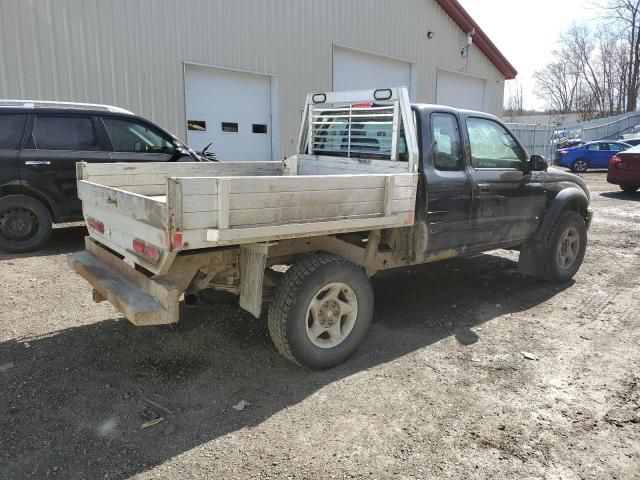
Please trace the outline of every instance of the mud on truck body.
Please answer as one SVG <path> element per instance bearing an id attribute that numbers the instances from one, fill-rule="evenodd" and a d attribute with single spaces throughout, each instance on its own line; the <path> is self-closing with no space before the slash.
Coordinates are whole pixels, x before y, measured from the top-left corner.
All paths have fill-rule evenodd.
<path id="1" fill-rule="evenodd" d="M 271 336 L 281 355 L 301 365 L 315 369 L 328 368 L 345 361 L 361 344 L 371 323 L 374 303 L 370 277 L 383 270 L 431 262 L 501 248 L 520 250 L 519 269 L 524 273 L 560 283 L 571 278 L 579 268 L 584 255 L 591 214 L 588 187 L 579 177 L 547 167 L 543 157 L 529 156 L 505 126 L 492 115 L 432 105 L 411 105 L 405 87 L 362 91 L 308 94 L 296 154 L 281 162 L 261 161 L 201 163 L 115 164 L 77 164 L 78 190 L 89 231 L 84 250 L 68 255 L 69 264 L 93 286 L 94 301 L 108 300 L 136 326 L 167 324 L 179 321 L 179 300 L 194 303 L 200 290 L 211 289 L 238 295 L 240 306 L 259 319 L 265 310 Z"/>

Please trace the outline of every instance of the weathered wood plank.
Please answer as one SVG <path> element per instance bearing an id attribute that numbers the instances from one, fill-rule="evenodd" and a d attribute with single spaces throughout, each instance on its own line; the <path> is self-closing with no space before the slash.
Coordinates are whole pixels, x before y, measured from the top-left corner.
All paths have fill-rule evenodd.
<path id="1" fill-rule="evenodd" d="M 387 160 L 350 158 L 326 156 L 306 155 L 298 155 L 298 175 L 305 175 L 334 174 L 353 173 L 357 174 L 368 173 L 404 173 L 408 172 L 408 166 L 407 162 L 400 162 Z"/>
<path id="2" fill-rule="evenodd" d="M 311 190 L 292 192 L 270 192 L 235 194 L 231 194 L 230 201 L 230 210 L 238 210 L 258 208 L 273 208 L 285 206 L 316 206 L 320 204 L 334 204 L 383 201 L 384 188 L 371 188 L 369 189 L 327 190 Z"/>
<path id="3" fill-rule="evenodd" d="M 85 180 L 78 181 L 78 197 L 82 200 L 84 205 L 95 205 L 108 211 L 115 212 L 120 215 L 158 228 L 164 228 L 167 224 L 167 215 L 165 203 L 155 201 L 148 197 L 138 194 L 111 187 L 96 184 Z"/>
<path id="4" fill-rule="evenodd" d="M 217 194 L 217 182 L 216 177 L 180 177 L 183 185 L 183 194 L 187 196 L 192 195 L 213 195 Z"/>
<path id="5" fill-rule="evenodd" d="M 384 188 L 386 175 L 376 174 L 360 174 L 358 175 L 333 175 L 299 176 L 268 177 L 256 178 L 251 177 L 245 178 L 237 177 L 231 178 L 231 194 L 267 192 L 285 192 L 319 190 L 338 190 L 355 189 Z M 397 177 L 395 181 L 398 186 L 413 186 L 413 174 L 393 174 Z"/>
<path id="6" fill-rule="evenodd" d="M 301 223 L 284 225 L 221 230 L 213 229 L 206 230 L 206 240 L 216 245 L 224 245 L 239 244 L 308 236 L 315 236 L 366 230 L 377 228 L 388 228 L 413 225 L 413 213 L 405 213 L 383 217 L 374 217 L 307 223 Z"/>
<path id="7" fill-rule="evenodd" d="M 176 232 L 183 230 L 183 199 L 182 184 L 179 178 L 168 178 L 167 183 L 167 200 L 166 204 L 167 210 L 167 219 L 169 234 L 172 235 Z"/>
<path id="8" fill-rule="evenodd" d="M 218 176 L 222 173 L 234 174 L 247 174 L 251 175 L 255 173 L 270 172 L 274 175 L 283 170 L 283 164 L 279 161 L 239 161 L 235 162 L 155 162 L 109 163 L 86 163 L 86 174 L 90 176 L 122 174 L 163 174 L 167 176 Z"/>
<path id="9" fill-rule="evenodd" d="M 229 198 L 230 184 L 231 178 L 220 178 L 218 181 L 218 228 L 222 230 L 228 228 L 230 223 Z"/>
<path id="10" fill-rule="evenodd" d="M 217 211 L 202 211 L 198 212 L 183 212 L 183 228 L 186 230 L 192 229 L 213 228 L 217 228 L 218 223 L 218 215 Z"/>
<path id="11" fill-rule="evenodd" d="M 313 206 L 289 206 L 277 208 L 259 208 L 247 210 L 234 210 L 230 212 L 229 223 L 230 227 L 237 227 L 253 225 L 261 225 L 324 221 L 332 219 L 356 217 L 366 215 L 383 215 L 383 201 L 378 202 L 335 204 L 321 204 Z"/>
<path id="12" fill-rule="evenodd" d="M 394 176 L 388 176 L 385 180 L 383 213 L 386 217 L 391 213 L 392 209 L 393 194 L 394 186 Z"/>
<path id="13" fill-rule="evenodd" d="M 217 195 L 189 195 L 187 194 L 183 196 L 183 212 L 208 212 L 218 210 L 218 200 Z"/>

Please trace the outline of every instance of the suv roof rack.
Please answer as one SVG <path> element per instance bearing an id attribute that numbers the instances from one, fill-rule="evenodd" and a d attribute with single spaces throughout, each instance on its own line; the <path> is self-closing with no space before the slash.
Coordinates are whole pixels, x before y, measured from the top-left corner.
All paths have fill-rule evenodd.
<path id="1" fill-rule="evenodd" d="M 71 109 L 100 110 L 116 113 L 134 114 L 133 112 L 119 107 L 109 105 L 85 103 L 53 101 L 33 100 L 9 99 L 0 99 L 0 108 L 4 107 L 23 108 L 57 108 L 62 109 L 66 108 Z"/>

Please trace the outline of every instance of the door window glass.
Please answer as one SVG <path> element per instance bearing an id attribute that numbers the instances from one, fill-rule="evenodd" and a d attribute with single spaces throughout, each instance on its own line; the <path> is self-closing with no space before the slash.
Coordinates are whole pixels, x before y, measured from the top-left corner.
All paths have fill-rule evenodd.
<path id="1" fill-rule="evenodd" d="M 611 151 L 618 152 L 623 151 L 628 149 L 629 147 L 625 145 L 617 143 L 609 143 L 609 150 Z"/>
<path id="2" fill-rule="evenodd" d="M 464 166 L 460 136 L 457 120 L 454 115 L 446 113 L 436 113 L 431 116 L 431 124 L 433 144 L 432 154 L 435 168 L 441 171 L 454 171 L 463 170 Z"/>
<path id="3" fill-rule="evenodd" d="M 601 144 L 591 144 L 587 146 L 587 149 L 591 151 L 600 151 L 601 149 Z"/>
<path id="4" fill-rule="evenodd" d="M 7 149 L 12 150 L 19 149 L 22 140 L 24 129 L 28 116 L 23 114 L 7 114 L 3 115 L 0 115 L 0 149 Z"/>
<path id="5" fill-rule="evenodd" d="M 526 154 L 516 141 L 514 137 L 502 126 L 496 122 L 488 119 L 471 117 L 467 119 L 467 126 L 469 137 L 473 167 L 477 169 L 486 168 L 511 168 L 521 170 L 526 159 Z"/>
<path id="6" fill-rule="evenodd" d="M 118 118 L 103 117 L 103 121 L 115 152 L 122 152 L 145 153 L 160 153 L 173 154 L 175 151 L 175 147 L 171 139 L 167 137 L 159 131 L 145 124 Z"/>
<path id="7" fill-rule="evenodd" d="M 91 118 L 78 116 L 49 116 L 39 115 L 35 117 L 32 131 L 31 142 L 31 147 L 41 150 L 62 150 L 95 151 L 102 150 Z"/>

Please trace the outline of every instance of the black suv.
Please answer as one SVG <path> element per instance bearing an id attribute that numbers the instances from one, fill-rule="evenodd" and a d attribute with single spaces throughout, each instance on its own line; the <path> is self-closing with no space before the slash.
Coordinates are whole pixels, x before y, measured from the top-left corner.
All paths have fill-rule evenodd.
<path id="1" fill-rule="evenodd" d="M 80 161 L 93 162 L 130 162 L 199 161 L 204 160 L 174 136 L 147 120 L 117 107 L 99 105 L 28 101 L 0 101 L 0 250 L 11 252 L 25 252 L 37 249 L 47 241 L 51 233 L 53 223 L 68 222 L 82 220 L 81 203 L 77 197 L 75 164 Z"/>

